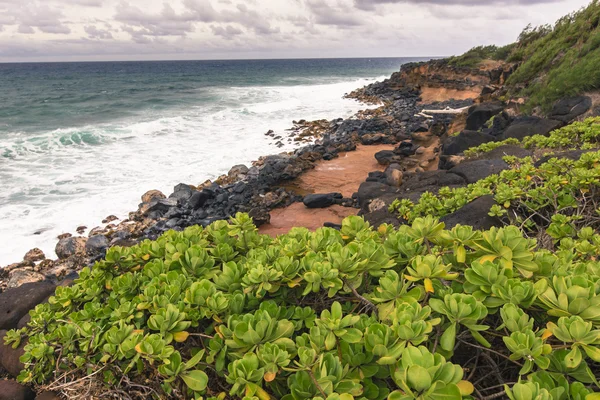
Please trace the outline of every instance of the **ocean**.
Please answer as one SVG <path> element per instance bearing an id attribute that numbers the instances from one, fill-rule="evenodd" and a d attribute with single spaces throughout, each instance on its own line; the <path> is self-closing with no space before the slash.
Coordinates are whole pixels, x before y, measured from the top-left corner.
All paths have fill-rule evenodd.
<path id="1" fill-rule="evenodd" d="M 67 232 L 74 233 L 78 226 L 96 227 L 108 215 L 126 218 L 128 212 L 137 209 L 142 193 L 155 188 L 169 195 L 177 183 L 198 184 L 227 172 L 235 164 L 248 164 L 260 156 L 291 150 L 299 145 L 285 142 L 285 147 L 277 149 L 272 138 L 264 135 L 269 129 L 283 135 L 294 120 L 348 117 L 366 106 L 342 97 L 345 93 L 388 76 L 406 62 L 420 60 L 412 58 L 375 58 L 367 59 L 254 60 L 0 64 L 0 266 L 21 260 L 26 251 L 34 247 L 40 247 L 48 257 L 53 257 L 58 235 Z"/>

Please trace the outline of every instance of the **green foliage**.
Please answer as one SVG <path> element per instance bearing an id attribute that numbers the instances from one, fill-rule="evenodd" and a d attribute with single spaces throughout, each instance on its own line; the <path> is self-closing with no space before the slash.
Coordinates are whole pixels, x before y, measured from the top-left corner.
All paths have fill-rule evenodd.
<path id="1" fill-rule="evenodd" d="M 474 47 L 465 53 L 459 56 L 449 57 L 449 64 L 456 67 L 473 68 L 477 67 L 482 61 L 487 59 L 498 60 L 506 60 L 511 53 L 516 44 L 511 44 L 501 47 L 499 47 L 494 45 Z"/>
<path id="2" fill-rule="evenodd" d="M 584 149 L 586 150 L 598 148 L 600 143 L 600 117 L 592 117 L 580 122 L 575 122 L 562 128 L 552 131 L 548 136 L 540 135 L 536 135 L 525 137 L 522 141 L 512 138 L 496 142 L 489 142 L 469 149 L 464 152 L 465 156 L 475 156 L 483 154 L 505 145 L 518 145 L 525 148 L 546 150 L 547 149 L 559 151 Z"/>
<path id="3" fill-rule="evenodd" d="M 416 204 L 404 199 L 394 201 L 390 207 L 390 212 L 394 212 L 404 220 L 411 221 L 427 215 L 441 217 L 459 209 L 468 203 L 484 195 L 493 196 L 496 203 L 490 210 L 490 215 L 497 217 L 507 224 L 512 224 L 534 234 L 543 231 L 557 242 L 563 239 L 576 237 L 578 229 L 586 226 L 595 229 L 600 227 L 598 216 L 600 210 L 595 206 L 598 202 L 600 179 L 600 152 L 584 153 L 578 160 L 552 158 L 540 165 L 535 164 L 530 157 L 520 160 L 504 157 L 511 164 L 511 168 L 464 187 L 455 189 L 443 188 L 435 195 L 426 192 Z M 515 256 L 514 249 L 503 251 L 499 244 L 488 243 L 489 254 L 521 260 L 519 256 Z M 593 119 L 579 125 L 586 126 L 589 134 L 593 136 L 598 129 L 598 119 Z M 521 269 L 521 273 L 526 273 L 530 260 L 524 264 L 519 262 L 515 267 Z M 582 132 L 579 127 L 572 132 Z M 552 136 L 544 139 L 553 140 Z"/>
<path id="4" fill-rule="evenodd" d="M 587 7 L 559 19 L 553 27 L 545 26 L 534 29 L 529 26 L 523 31 L 515 48 L 508 60 L 523 62 L 506 83 L 513 88 L 513 94 L 529 96 L 528 109 L 541 105 L 547 111 L 555 101 L 563 97 L 574 95 L 598 88 L 600 84 L 600 32 L 599 22 L 600 18 L 600 2 L 593 0 Z"/>
<path id="5" fill-rule="evenodd" d="M 59 287 L 48 303 L 36 307 L 26 328 L 8 332 L 5 341 L 13 346 L 28 338 L 22 361 L 26 364 L 19 381 L 41 385 L 65 375 L 71 383 L 86 381 L 105 392 L 122 390 L 141 398 L 204 398 L 376 400 L 391 399 L 461 399 L 494 384 L 488 371 L 501 360 L 515 365 L 499 371 L 502 382 L 522 382 L 507 389 L 507 395 L 522 399 L 533 393 L 571 393 L 584 399 L 596 378 L 589 364 L 600 360 L 600 264 L 594 260 L 600 246 L 600 235 L 584 229 L 574 238 L 563 239 L 556 254 L 535 250 L 535 241 L 526 238 L 515 226 L 481 232 L 461 225 L 447 231 L 434 217 L 416 218 L 410 226 L 372 228 L 357 216 L 346 219 L 341 232 L 326 227 L 313 232 L 298 228 L 275 239 L 258 234 L 247 216 L 241 213 L 229 222 L 216 222 L 207 228 L 191 227 L 182 232 L 168 232 L 154 242 L 147 241 L 130 248 L 111 248 L 105 259 L 83 270 L 72 287 Z M 460 356 L 476 347 L 480 355 L 469 360 Z M 464 368 L 475 368 L 472 383 L 465 380 Z"/>

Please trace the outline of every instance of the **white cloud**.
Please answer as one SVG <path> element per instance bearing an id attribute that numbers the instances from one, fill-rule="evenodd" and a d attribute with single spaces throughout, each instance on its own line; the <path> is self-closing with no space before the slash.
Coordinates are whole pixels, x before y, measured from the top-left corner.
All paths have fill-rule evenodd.
<path id="1" fill-rule="evenodd" d="M 528 23 L 538 24 L 552 22 L 561 16 L 586 4 L 590 0 L 168 0 L 0 0 L 0 61 L 138 59 L 256 58 L 370 56 L 436 56 L 460 53 L 477 44 L 504 44 L 513 41 Z"/>

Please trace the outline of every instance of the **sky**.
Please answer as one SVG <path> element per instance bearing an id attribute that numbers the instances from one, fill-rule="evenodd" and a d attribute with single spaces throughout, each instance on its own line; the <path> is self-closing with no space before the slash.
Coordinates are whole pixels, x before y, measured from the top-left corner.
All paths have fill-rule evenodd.
<path id="1" fill-rule="evenodd" d="M 448 56 L 462 53 L 475 45 L 488 44 L 503 45 L 515 41 L 522 29 L 529 23 L 535 25 L 552 23 L 562 16 L 588 4 L 590 0 L 168 0 L 0 0 L 0 62 L 210 59 L 358 57 Z"/>

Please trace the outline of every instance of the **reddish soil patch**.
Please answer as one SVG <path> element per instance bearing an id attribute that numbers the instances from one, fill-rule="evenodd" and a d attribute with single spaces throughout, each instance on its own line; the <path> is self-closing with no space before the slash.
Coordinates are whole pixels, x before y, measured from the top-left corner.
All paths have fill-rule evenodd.
<path id="1" fill-rule="evenodd" d="M 313 231 L 323 226 L 324 222 L 330 222 L 340 224 L 345 217 L 357 214 L 359 210 L 354 208 L 336 205 L 323 209 L 307 209 L 303 203 L 295 203 L 286 208 L 282 208 L 271 211 L 271 223 L 260 227 L 258 231 L 262 234 L 267 234 L 274 237 L 278 235 L 287 233 L 293 227 L 305 227 Z"/>
<path id="2" fill-rule="evenodd" d="M 355 151 L 343 153 L 340 153 L 339 157 L 329 161 L 322 161 L 318 163 L 315 168 L 304 173 L 297 178 L 285 187 L 301 195 L 316 193 L 326 193 L 337 192 L 341 193 L 346 197 L 350 197 L 366 179 L 369 172 L 378 170 L 382 171 L 386 168 L 378 164 L 374 156 L 378 152 L 382 150 L 394 150 L 394 145 L 372 145 L 370 146 L 359 146 Z"/>

